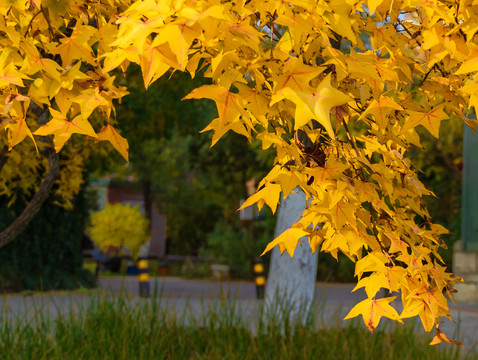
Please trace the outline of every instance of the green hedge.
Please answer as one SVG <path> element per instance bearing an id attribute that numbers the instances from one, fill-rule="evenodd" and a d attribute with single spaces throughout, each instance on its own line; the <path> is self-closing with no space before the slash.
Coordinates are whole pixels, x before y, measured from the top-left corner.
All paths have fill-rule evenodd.
<path id="1" fill-rule="evenodd" d="M 74 199 L 74 210 L 68 211 L 54 204 L 54 195 L 50 197 L 37 215 L 22 234 L 10 244 L 0 249 L 0 291 L 16 291 L 24 289 L 40 290 L 63 289 L 69 289 L 95 286 L 96 281 L 90 272 L 82 269 L 82 258 L 81 245 L 87 214 L 86 198 L 84 190 Z M 0 230 L 5 229 L 21 211 L 26 206 L 24 202 L 18 201 L 8 209 L 5 199 L 0 198 Z"/>

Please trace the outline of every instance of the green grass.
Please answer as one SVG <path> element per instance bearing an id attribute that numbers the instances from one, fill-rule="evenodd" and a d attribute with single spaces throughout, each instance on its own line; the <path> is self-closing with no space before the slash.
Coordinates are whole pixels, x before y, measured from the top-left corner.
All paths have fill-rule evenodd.
<path id="1" fill-rule="evenodd" d="M 90 296 L 88 303 L 72 302 L 68 311 L 61 313 L 55 320 L 47 317 L 41 307 L 26 308 L 21 313 L 34 312 L 30 318 L 20 314 L 13 318 L 8 318 L 6 313 L 0 315 L 0 359 L 7 359 L 317 359 L 409 359 L 432 360 L 478 359 L 477 351 L 460 354 L 460 348 L 451 346 L 428 346 L 431 336 L 422 336 L 415 322 L 405 326 L 388 322 L 371 334 L 357 321 L 342 322 L 339 318 L 325 326 L 320 320 L 323 309 L 308 314 L 304 321 L 289 322 L 287 315 L 283 316 L 284 321 L 277 320 L 276 316 L 267 316 L 260 307 L 256 316 L 241 314 L 241 308 L 232 300 L 220 300 L 212 304 L 203 303 L 202 315 L 186 310 L 177 315 L 161 307 L 161 297 L 157 295 L 148 300 L 131 299 L 124 295 L 114 298 L 103 293 Z"/>

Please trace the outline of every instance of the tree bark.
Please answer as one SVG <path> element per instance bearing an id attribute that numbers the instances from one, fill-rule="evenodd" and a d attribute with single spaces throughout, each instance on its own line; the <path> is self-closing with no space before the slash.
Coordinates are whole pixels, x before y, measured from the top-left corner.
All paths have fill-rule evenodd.
<path id="1" fill-rule="evenodd" d="M 49 165 L 49 170 L 38 190 L 22 212 L 7 228 L 0 233 L 0 248 L 4 247 L 15 239 L 28 225 L 31 221 L 39 212 L 43 204 L 48 198 L 51 190 L 58 176 L 59 170 L 59 159 L 58 155 L 52 147 L 46 149 L 45 153 L 48 159 Z M 34 112 L 38 113 L 39 117 L 38 121 L 41 126 L 48 120 L 49 111 L 34 107 Z"/>
<path id="2" fill-rule="evenodd" d="M 58 175 L 58 156 L 52 148 L 48 149 L 49 170 L 39 189 L 22 212 L 12 223 L 12 224 L 0 233 L 0 248 L 4 247 L 15 239 L 28 225 L 37 214 L 43 204 L 48 198 L 53 185 Z"/>
<path id="3" fill-rule="evenodd" d="M 295 319 L 299 319 L 304 323 L 306 319 L 305 316 L 309 310 L 314 297 L 317 268 L 317 253 L 312 254 L 308 238 L 301 238 L 302 246 L 298 244 L 292 259 L 286 251 L 282 256 L 277 245 L 272 251 L 271 261 L 266 288 L 265 300 L 266 306 L 276 319 L 281 318 L 285 315 L 289 315 L 289 320 Z M 306 197 L 302 190 L 296 188 L 295 193 L 291 193 L 281 204 L 278 214 L 278 218 L 275 233 L 275 238 L 289 228 L 297 221 L 304 210 L 306 205 Z"/>

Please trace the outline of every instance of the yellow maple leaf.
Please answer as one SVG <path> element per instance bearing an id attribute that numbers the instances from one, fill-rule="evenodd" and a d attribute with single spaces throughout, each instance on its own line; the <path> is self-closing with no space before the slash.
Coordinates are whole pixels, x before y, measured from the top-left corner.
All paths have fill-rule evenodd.
<path id="1" fill-rule="evenodd" d="M 49 15 L 49 19 L 50 23 L 56 27 L 60 26 L 71 5 L 72 0 L 42 0 L 41 6 L 47 10 Z"/>
<path id="2" fill-rule="evenodd" d="M 403 294 L 402 296 L 402 300 L 404 308 L 400 316 L 402 319 L 417 316 L 419 316 L 425 331 L 430 332 L 435 322 L 435 316 L 429 306 L 422 300 L 418 298 L 407 299 L 403 302 Z"/>
<path id="3" fill-rule="evenodd" d="M 281 96 L 292 101 L 296 105 L 295 116 L 295 122 L 294 127 L 296 130 L 304 126 L 310 121 L 314 119 L 324 126 L 330 137 L 334 139 L 335 135 L 330 118 L 330 111 L 333 107 L 345 104 L 351 100 L 349 96 L 334 88 L 331 84 L 331 75 L 328 75 L 320 84 L 317 89 L 313 90 L 312 88 L 303 86 L 301 91 L 297 91 L 292 88 L 284 88 L 281 92 Z M 294 80 L 299 82 L 299 79 Z"/>
<path id="4" fill-rule="evenodd" d="M 51 108 L 50 107 L 50 112 L 53 118 L 46 124 L 37 129 L 33 134 L 44 136 L 52 134 L 55 136 L 53 140 L 55 149 L 58 153 L 74 132 L 75 133 L 86 135 L 97 138 L 97 136 L 87 119 L 86 119 L 81 115 L 76 116 L 73 120 L 69 121 L 63 114 Z"/>
<path id="5" fill-rule="evenodd" d="M 325 69 L 321 67 L 315 67 L 304 64 L 297 58 L 291 58 L 284 63 L 283 75 L 273 77 L 274 84 L 273 93 L 274 94 L 271 100 L 271 105 L 285 98 L 287 94 L 298 92 L 307 92 L 309 87 L 309 82 L 314 78 L 321 74 Z M 286 91 L 286 94 L 282 93 Z"/>
<path id="6" fill-rule="evenodd" d="M 388 121 L 388 115 L 394 110 L 403 110 L 403 108 L 392 99 L 386 96 L 380 96 L 379 100 L 373 100 L 369 106 L 364 113 L 360 116 L 359 121 L 365 117 L 369 114 L 372 114 L 376 122 L 382 130 L 386 128 Z"/>
<path id="7" fill-rule="evenodd" d="M 465 74 L 478 71 L 478 46 L 472 44 L 472 48 L 468 57 L 467 60 L 462 63 L 460 67 L 455 73 L 457 75 L 461 74 Z"/>
<path id="8" fill-rule="evenodd" d="M 143 52 L 146 43 L 149 35 L 153 32 L 157 31 L 164 23 L 164 18 L 161 16 L 154 16 L 155 9 L 152 9 L 159 6 L 155 1 L 148 1 L 146 2 L 136 2 L 129 8 L 124 17 L 120 18 L 119 22 L 121 23 L 118 33 L 114 42 L 110 44 L 113 47 L 117 47 L 126 48 L 132 45 L 136 48 L 139 53 Z M 135 16 L 134 12 L 141 13 L 148 13 L 149 17 L 147 18 L 141 14 L 141 18 Z M 141 5 L 144 9 L 140 9 Z M 162 8 L 159 12 L 163 12 Z"/>
<path id="9" fill-rule="evenodd" d="M 64 67 L 69 65 L 76 60 L 82 60 L 88 63 L 93 63 L 94 61 L 92 48 L 88 43 L 89 39 L 96 33 L 96 29 L 87 25 L 81 25 L 75 27 L 71 36 L 60 40 L 61 44 L 53 50 L 52 54 L 59 54 L 62 59 Z"/>
<path id="10" fill-rule="evenodd" d="M 175 67 L 181 70 L 185 70 L 188 59 L 188 51 L 194 40 L 201 35 L 201 30 L 181 24 L 168 24 L 160 30 L 158 34 L 154 39 L 152 45 L 154 47 L 168 43 L 172 51 L 176 58 L 176 65 Z"/>
<path id="11" fill-rule="evenodd" d="M 129 147 L 127 140 L 123 137 L 108 123 L 105 127 L 103 127 L 97 135 L 97 139 L 100 141 L 105 141 L 105 140 L 109 141 L 118 152 L 124 157 L 126 161 L 129 161 L 128 151 Z"/>
<path id="12" fill-rule="evenodd" d="M 15 117 L 11 119 L 5 119 L 4 129 L 8 131 L 8 140 L 9 150 L 11 150 L 14 146 L 23 141 L 26 136 L 30 137 L 33 141 L 36 148 L 36 143 L 32 134 L 24 118 L 19 117 Z"/>
<path id="13" fill-rule="evenodd" d="M 88 118 L 95 109 L 100 106 L 109 104 L 107 99 L 104 98 L 100 93 L 98 89 L 88 89 L 82 91 L 79 95 L 72 99 L 73 103 L 74 102 L 80 105 L 81 113 L 84 118 Z"/>
<path id="14" fill-rule="evenodd" d="M 279 245 L 281 250 L 281 255 L 286 250 L 292 258 L 296 247 L 298 242 L 300 242 L 300 238 L 307 236 L 309 234 L 305 230 L 298 228 L 289 228 L 267 245 L 264 251 L 261 255 L 262 256 L 277 245 Z"/>
<path id="15" fill-rule="evenodd" d="M 281 190 L 281 186 L 279 184 L 267 183 L 263 188 L 248 198 L 240 208 L 239 210 L 247 207 L 259 202 L 258 206 L 260 211 L 264 203 L 268 205 L 271 209 L 273 213 L 275 213 L 279 200 Z"/>
<path id="16" fill-rule="evenodd" d="M 403 323 L 400 317 L 395 309 L 388 304 L 392 301 L 395 300 L 396 296 L 393 297 L 390 297 L 378 299 L 366 299 L 362 301 L 353 307 L 344 319 L 344 320 L 352 318 L 361 315 L 366 326 L 371 332 L 377 327 L 382 317 L 386 317 Z"/>
<path id="17" fill-rule="evenodd" d="M 6 62 L 9 58 L 9 52 L 2 49 L 2 53 L 0 56 L 0 88 L 7 86 L 11 84 L 23 87 L 24 85 L 22 79 L 28 79 L 22 72 L 18 71 L 15 66 L 13 62 Z"/>
<path id="18" fill-rule="evenodd" d="M 342 228 L 344 225 L 348 224 L 355 228 L 357 227 L 357 220 L 355 214 L 356 209 L 357 211 L 357 206 L 343 201 L 339 201 L 334 207 L 330 209 L 330 213 L 332 216 L 332 220 L 338 229 Z"/>
<path id="19" fill-rule="evenodd" d="M 170 60 L 174 55 L 169 48 L 168 44 L 164 44 L 154 47 L 147 42 L 143 53 L 141 59 L 141 67 L 145 88 L 148 88 L 150 84 L 167 72 L 170 68 L 176 65 Z"/>
<path id="20" fill-rule="evenodd" d="M 221 136 L 229 130 L 227 126 L 234 122 L 238 122 L 241 115 L 244 120 L 249 117 L 242 105 L 243 99 L 237 94 L 232 93 L 225 87 L 214 85 L 204 85 L 194 90 L 182 99 L 192 99 L 207 98 L 215 101 L 219 117 L 216 119 L 207 127 L 202 131 L 213 130 L 217 130 L 221 132 Z M 238 131 L 242 130 L 237 129 L 237 125 L 234 125 Z M 241 123 L 245 123 L 245 121 L 241 121 Z"/>
<path id="21" fill-rule="evenodd" d="M 286 199 L 291 192 L 301 184 L 306 183 L 306 176 L 307 175 L 290 171 L 289 172 L 279 175 L 275 180 L 277 184 L 278 182 L 281 186 L 283 194 L 283 199 Z"/>
<path id="22" fill-rule="evenodd" d="M 448 338 L 444 332 L 439 329 L 439 326 L 436 326 L 436 334 L 432 341 L 428 344 L 431 345 L 435 345 L 444 341 L 446 342 L 460 346 L 462 346 L 462 343 L 459 342 L 452 339 Z"/>
<path id="23" fill-rule="evenodd" d="M 408 110 L 409 116 L 406 120 L 404 125 L 402 128 L 402 132 L 405 132 L 419 125 L 424 126 L 434 137 L 438 138 L 441 121 L 450 118 L 443 110 L 446 103 L 440 105 L 427 112 L 409 111 Z"/>
<path id="24" fill-rule="evenodd" d="M 330 181 L 331 179 L 335 179 L 341 175 L 349 166 L 331 157 L 327 161 L 324 167 L 317 167 L 310 169 L 306 172 L 311 176 L 313 176 L 313 181 L 322 184 L 327 181 Z"/>
<path id="25" fill-rule="evenodd" d="M 384 273 L 380 272 L 374 272 L 369 277 L 365 277 L 360 280 L 352 291 L 352 292 L 357 290 L 360 288 L 364 287 L 367 295 L 369 298 L 373 298 L 381 288 L 386 288 L 384 289 L 392 290 L 390 287 L 390 281 L 386 277 Z"/>

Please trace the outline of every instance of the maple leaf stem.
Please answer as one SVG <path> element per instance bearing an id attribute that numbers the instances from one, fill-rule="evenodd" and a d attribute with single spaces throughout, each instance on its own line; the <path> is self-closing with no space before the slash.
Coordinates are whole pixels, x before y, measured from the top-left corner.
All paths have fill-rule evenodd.
<path id="1" fill-rule="evenodd" d="M 369 209 L 370 215 L 370 219 L 372 226 L 372 230 L 373 234 L 377 241 L 383 253 L 386 254 L 388 253 L 382 242 L 378 236 L 378 234 L 376 228 L 376 223 L 374 219 L 373 213 L 377 214 L 378 216 L 378 212 L 375 209 L 371 203 L 370 205 L 370 211 Z"/>
<path id="2" fill-rule="evenodd" d="M 433 70 L 434 69 L 437 67 L 437 64 L 434 64 L 427 72 L 424 77 L 418 85 L 419 87 L 422 86 L 427 79 L 430 74 Z"/>
<path id="3" fill-rule="evenodd" d="M 30 21 L 24 34 L 24 37 L 26 37 L 28 33 L 28 32 L 30 29 L 34 20 L 38 15 L 42 13 L 42 12 L 40 9 L 38 12 L 34 14 L 30 20 Z"/>
<path id="4" fill-rule="evenodd" d="M 41 10 L 40 10 L 43 14 L 44 17 L 47 22 L 50 35 L 50 40 L 52 40 L 53 42 L 54 36 L 53 28 L 52 26 L 49 18 L 45 12 L 45 10 L 43 6 L 41 6 Z"/>
<path id="5" fill-rule="evenodd" d="M 359 154 L 358 149 L 356 145 L 355 141 L 351 133 L 345 120 L 343 116 L 341 116 L 342 118 L 342 122 L 346 131 L 347 135 L 348 138 L 351 144 L 357 155 Z M 335 115 L 338 116 L 340 115 Z"/>
<path id="6" fill-rule="evenodd" d="M 357 157 L 359 154 L 359 153 L 354 137 L 353 137 L 343 116 L 341 116 L 342 118 L 342 122 L 346 131 L 348 139 L 351 144 L 352 147 L 355 151 Z M 362 178 L 363 181 L 367 181 L 367 177 L 362 167 L 360 167 Z"/>
<path id="7" fill-rule="evenodd" d="M 272 60 L 273 56 L 273 46 L 274 28 L 274 23 L 276 15 L 276 13 L 275 11 L 273 15 L 271 15 L 271 21 L 269 22 L 270 32 L 270 57 Z"/>
<path id="8" fill-rule="evenodd" d="M 416 39 L 416 35 L 410 32 L 410 31 L 403 23 L 400 19 L 398 19 L 396 24 L 393 25 L 398 32 L 397 25 L 396 26 L 397 22 L 409 36 L 416 41 L 419 46 L 421 46 L 422 45 L 420 41 Z"/>

